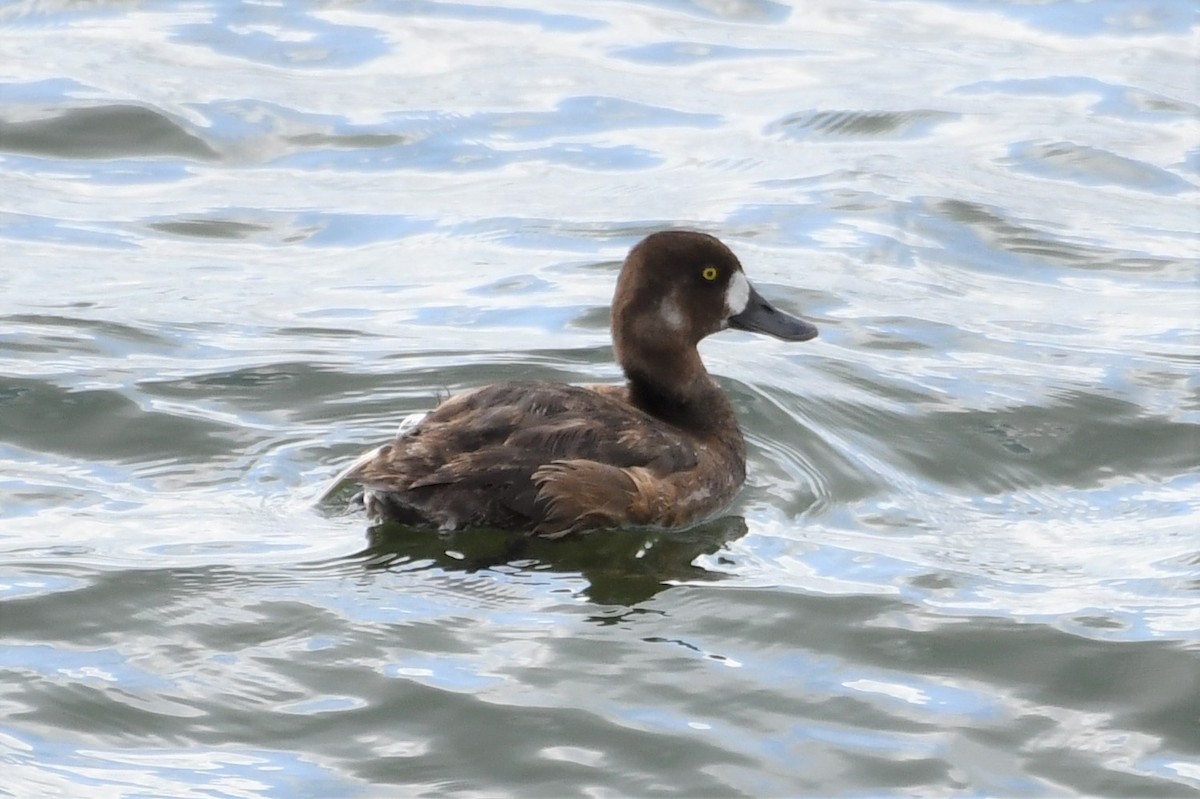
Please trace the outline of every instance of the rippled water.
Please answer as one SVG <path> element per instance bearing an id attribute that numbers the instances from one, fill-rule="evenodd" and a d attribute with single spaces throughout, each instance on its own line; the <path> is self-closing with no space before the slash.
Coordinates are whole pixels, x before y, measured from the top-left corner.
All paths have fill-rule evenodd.
<path id="1" fill-rule="evenodd" d="M 439 2 L 199 3 L 14 2 L 0 7 L 0 750 L 4 796 L 230 797 L 437 796 L 1190 796 L 1200 789 L 1200 139 L 1196 7 L 1190 2 L 1046 2 L 678 0 L 465 5 Z M 361 517 L 322 517 L 308 503 L 341 463 L 447 392 L 511 376 L 614 381 L 606 311 L 620 257 L 644 233 L 670 225 L 703 228 L 729 241 L 765 295 L 819 324 L 822 338 L 797 346 L 730 332 L 705 342 L 704 356 L 738 406 L 751 448 L 749 484 L 726 516 L 687 532 L 610 532 L 551 543 L 495 534 L 368 530 Z"/>

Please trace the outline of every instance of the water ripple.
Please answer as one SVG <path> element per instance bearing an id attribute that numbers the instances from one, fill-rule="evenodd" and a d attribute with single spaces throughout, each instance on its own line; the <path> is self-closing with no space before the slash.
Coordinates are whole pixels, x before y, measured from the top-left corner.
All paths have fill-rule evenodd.
<path id="1" fill-rule="evenodd" d="M 0 85 L 0 247 L 0 757 L 13 795 L 213 796 L 494 795 L 534 796 L 1183 795 L 1200 789 L 1196 654 L 1200 633 L 1200 400 L 1195 197 L 1200 180 L 1192 8 L 1147 0 L 1024 3 L 644 0 L 607 7 L 554 0 L 535 9 L 447 2 L 252 5 L 206 0 L 192 5 L 23 2 L 0 8 L 9 67 Z M 796 346 L 729 331 L 705 341 L 702 354 L 743 421 L 748 447 L 748 485 L 726 514 L 686 531 L 626 530 L 547 543 L 483 530 L 448 535 L 367 523 L 310 501 L 347 458 L 393 434 L 398 419 L 460 389 L 514 377 L 603 383 L 619 379 L 607 331 L 613 281 L 627 248 L 654 229 L 698 226 L 728 239 L 763 295 L 820 326 L 820 339 Z"/>

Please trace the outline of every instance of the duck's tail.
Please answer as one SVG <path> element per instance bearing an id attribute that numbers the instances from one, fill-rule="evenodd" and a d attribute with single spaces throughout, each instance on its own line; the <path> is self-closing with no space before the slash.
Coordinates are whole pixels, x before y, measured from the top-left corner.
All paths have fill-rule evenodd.
<path id="1" fill-rule="evenodd" d="M 384 444 L 365 451 L 358 456 L 329 481 L 319 494 L 315 502 L 316 505 L 324 505 L 334 496 L 340 493 L 346 484 L 353 481 L 358 471 L 377 457 L 388 444 Z M 396 433 L 395 440 L 401 438 L 409 434 L 426 416 L 426 412 L 418 412 L 406 416 L 399 425 Z"/>

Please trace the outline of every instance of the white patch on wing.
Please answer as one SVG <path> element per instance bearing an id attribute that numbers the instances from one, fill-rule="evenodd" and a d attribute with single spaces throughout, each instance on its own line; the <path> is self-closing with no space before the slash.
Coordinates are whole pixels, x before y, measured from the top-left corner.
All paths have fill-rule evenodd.
<path id="1" fill-rule="evenodd" d="M 401 421 L 397 429 L 395 436 L 397 438 L 403 437 L 411 432 L 422 422 L 427 414 L 426 412 L 417 412 L 408 415 Z"/>
<path id="2" fill-rule="evenodd" d="M 660 305 L 660 314 L 665 324 L 670 328 L 677 331 L 682 330 L 684 326 L 684 317 L 674 292 L 663 299 Z"/>
<path id="3" fill-rule="evenodd" d="M 737 270 L 731 278 L 726 291 L 726 305 L 729 316 L 736 316 L 744 311 L 748 303 L 750 295 L 750 285 L 743 272 Z"/>

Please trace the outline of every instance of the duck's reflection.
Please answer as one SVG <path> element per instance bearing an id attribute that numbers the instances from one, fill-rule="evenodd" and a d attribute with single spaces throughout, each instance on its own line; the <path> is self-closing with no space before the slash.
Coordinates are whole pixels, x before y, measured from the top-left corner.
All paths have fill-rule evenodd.
<path id="1" fill-rule="evenodd" d="M 472 572 L 503 566 L 530 572 L 552 572 L 581 575 L 588 583 L 583 593 L 593 602 L 629 606 L 645 601 L 676 581 L 714 580 L 724 576 L 694 563 L 701 555 L 711 555 L 748 532 L 744 518 L 729 515 L 681 530 L 635 529 L 604 530 L 552 540 L 505 531 L 480 528 L 451 533 L 384 522 L 367 530 L 368 547 L 357 555 L 368 569 L 383 570 L 420 562 L 448 571 Z"/>

